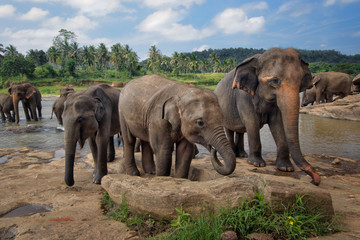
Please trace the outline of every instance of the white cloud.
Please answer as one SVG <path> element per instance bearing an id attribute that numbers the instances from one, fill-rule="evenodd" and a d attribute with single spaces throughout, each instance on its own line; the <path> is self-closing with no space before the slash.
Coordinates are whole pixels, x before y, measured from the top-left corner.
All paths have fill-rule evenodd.
<path id="1" fill-rule="evenodd" d="M 244 11 L 249 12 L 247 11 L 258 10 L 264 10 L 268 8 L 269 7 L 267 3 L 267 2 L 262 1 L 260 2 L 251 2 L 247 4 L 242 5 L 241 7 Z"/>
<path id="2" fill-rule="evenodd" d="M 192 5 L 195 4 L 201 5 L 201 4 L 205 2 L 205 0 L 144 0 L 145 5 L 149 7 L 157 9 L 164 8 L 174 8 L 182 6 L 188 8 Z"/>
<path id="3" fill-rule="evenodd" d="M 209 29 L 198 30 L 191 25 L 182 25 L 177 23 L 183 19 L 182 12 L 178 12 L 171 9 L 166 9 L 164 10 L 160 10 L 150 15 L 138 25 L 137 24 L 137 29 L 142 32 L 150 33 L 159 34 L 168 39 L 174 41 L 187 41 L 201 39 L 208 36 L 213 35 L 213 30 Z"/>
<path id="4" fill-rule="evenodd" d="M 257 17 L 253 17 L 249 18 L 244 11 L 240 8 L 230 8 L 225 10 L 219 14 L 213 19 L 213 23 L 214 23 L 216 27 L 224 33 L 229 35 L 234 34 L 241 32 L 247 34 L 255 34 L 261 32 L 263 29 L 265 24 L 265 20 L 263 16 Z"/>
<path id="5" fill-rule="evenodd" d="M 5 5 L 0 5 L 0 18 L 10 18 L 14 16 L 15 14 L 16 8 L 12 5 L 9 4 Z"/>
<path id="6" fill-rule="evenodd" d="M 205 44 L 206 45 L 203 45 L 198 48 L 194 48 L 193 47 L 192 52 L 199 51 L 197 52 L 202 52 L 202 51 L 210 49 L 210 46 Z"/>
<path id="7" fill-rule="evenodd" d="M 52 29 L 56 29 L 58 30 L 63 28 L 72 31 L 77 31 L 75 30 L 81 31 L 90 30 L 95 28 L 99 25 L 98 22 L 90 20 L 90 19 L 82 15 L 81 15 L 70 18 L 65 19 L 58 17 L 54 17 L 47 20 L 42 23 L 42 26 L 46 28 Z"/>
<path id="8" fill-rule="evenodd" d="M 286 13 L 286 12 L 292 17 L 300 17 L 300 16 L 308 14 L 312 12 L 312 5 L 310 4 L 305 4 L 305 3 L 301 1 L 296 0 L 294 1 L 287 2 L 281 5 L 278 10 L 277 13 Z"/>
<path id="9" fill-rule="evenodd" d="M 336 4 L 348 4 L 360 1 L 358 0 L 324 0 L 324 6 L 327 6 L 325 7 L 330 6 Z"/>
<path id="10" fill-rule="evenodd" d="M 43 10 L 39 8 L 33 7 L 27 13 L 22 15 L 22 16 L 19 18 L 23 20 L 27 20 L 34 21 L 39 20 L 45 17 L 49 12 L 45 10 Z"/>

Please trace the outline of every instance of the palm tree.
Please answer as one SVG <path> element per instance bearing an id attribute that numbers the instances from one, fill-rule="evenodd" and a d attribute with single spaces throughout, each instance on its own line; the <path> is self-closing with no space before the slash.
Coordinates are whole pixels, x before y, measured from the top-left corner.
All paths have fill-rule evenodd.
<path id="1" fill-rule="evenodd" d="M 137 68 L 138 66 L 138 57 L 136 53 L 132 51 L 130 51 L 130 54 L 129 52 L 127 63 L 128 61 L 127 68 L 130 74 L 131 77 L 133 73 Z"/>
<path id="2" fill-rule="evenodd" d="M 191 56 L 190 54 L 188 66 L 189 70 L 193 72 L 194 73 L 195 73 L 196 69 L 197 71 L 199 66 L 196 55 L 192 54 Z"/>
<path id="3" fill-rule="evenodd" d="M 107 65 L 110 58 L 108 52 L 108 51 L 104 43 L 100 43 L 99 47 L 96 49 L 97 57 L 99 63 L 103 70 L 105 70 L 105 80 L 107 77 Z"/>
<path id="4" fill-rule="evenodd" d="M 150 47 L 149 52 L 148 66 L 152 71 L 157 72 L 159 68 L 160 64 L 161 57 L 161 53 L 159 49 L 154 45 Z"/>
<path id="5" fill-rule="evenodd" d="M 0 43 L 0 59 L 3 58 L 3 54 L 1 53 L 5 53 L 5 48 L 3 48 L 3 44 Z"/>
<path id="6" fill-rule="evenodd" d="M 188 59 L 187 58 L 185 54 L 184 53 L 180 53 L 179 56 L 179 64 L 180 68 L 184 74 L 186 72 L 186 68 Z"/>
<path id="7" fill-rule="evenodd" d="M 124 50 L 120 43 L 115 43 L 111 48 L 111 55 L 110 60 L 113 65 L 114 65 L 116 70 L 124 69 L 125 67 L 125 59 L 123 54 Z"/>
<path id="8" fill-rule="evenodd" d="M 215 72 L 219 71 L 219 68 L 220 62 L 219 58 L 215 52 L 212 52 L 210 55 L 210 63 L 211 63 L 213 67 L 213 71 Z M 215 64 L 216 66 L 216 71 L 215 68 Z"/>
<path id="9" fill-rule="evenodd" d="M 207 72 L 208 68 L 210 65 L 210 63 L 207 58 L 203 58 L 200 62 L 200 69 L 201 69 L 203 73 Z"/>
<path id="10" fill-rule="evenodd" d="M 46 55 L 47 53 L 47 57 L 49 61 L 50 62 L 55 64 L 57 61 L 58 56 L 59 58 L 59 53 L 55 47 L 56 46 L 52 46 L 47 50 Z"/>
<path id="11" fill-rule="evenodd" d="M 14 46 L 10 44 L 9 45 L 9 46 L 5 48 L 5 55 L 14 56 L 19 54 L 15 46 Z"/>

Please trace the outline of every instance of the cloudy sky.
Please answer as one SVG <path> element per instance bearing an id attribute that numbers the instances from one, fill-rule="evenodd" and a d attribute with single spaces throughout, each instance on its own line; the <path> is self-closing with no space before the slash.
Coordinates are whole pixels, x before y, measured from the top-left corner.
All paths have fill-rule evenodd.
<path id="1" fill-rule="evenodd" d="M 80 45 L 98 45 L 103 42 L 109 49 L 114 43 L 127 44 L 137 53 L 141 60 L 147 58 L 148 52 L 151 45 L 156 45 L 164 55 L 171 56 L 174 51 L 183 52 L 189 52 L 196 50 L 244 47 L 249 48 L 293 47 L 303 49 L 325 50 L 333 49 L 349 55 L 360 54 L 360 0 L 275 0 L 271 1 L 215 0 L 10 0 L 0 0 L 0 41 L 5 47 L 11 44 L 24 54 L 30 49 L 41 49 L 45 51 L 52 45 L 52 40 L 62 28 L 72 31 L 78 36 L 77 41 Z"/>

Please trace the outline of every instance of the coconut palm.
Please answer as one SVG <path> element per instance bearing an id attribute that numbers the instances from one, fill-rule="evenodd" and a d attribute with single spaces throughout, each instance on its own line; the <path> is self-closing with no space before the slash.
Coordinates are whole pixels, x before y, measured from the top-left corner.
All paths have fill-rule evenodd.
<path id="1" fill-rule="evenodd" d="M 19 54 L 15 46 L 14 46 L 10 44 L 9 43 L 9 47 L 8 45 L 5 49 L 5 55 L 14 56 Z"/>

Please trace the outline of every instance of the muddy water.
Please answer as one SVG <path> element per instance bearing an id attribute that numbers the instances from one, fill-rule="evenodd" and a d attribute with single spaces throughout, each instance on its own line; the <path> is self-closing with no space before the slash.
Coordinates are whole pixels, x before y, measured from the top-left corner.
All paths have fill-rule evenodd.
<path id="1" fill-rule="evenodd" d="M 301 148 L 304 153 L 308 153 L 323 154 L 346 157 L 360 161 L 360 122 L 342 120 L 338 120 L 316 117 L 304 114 L 300 114 L 300 121 L 299 125 L 300 135 L 300 142 Z M 21 103 L 20 106 L 20 122 L 18 125 L 13 123 L 0 123 L 0 148 L 21 147 L 25 146 L 35 148 L 56 149 L 56 158 L 61 157 L 64 153 L 63 149 L 64 145 L 64 132 L 60 130 L 55 117 L 50 120 L 52 104 L 57 97 L 43 97 L 42 103 L 43 107 L 43 118 L 38 122 L 26 122 Z M 262 149 L 265 156 L 272 153 L 276 152 L 276 147 L 267 125 L 261 129 Z M 81 153 L 84 154 L 90 152 L 87 143 Z M 248 152 L 246 137 L 245 135 L 245 148 Z M 6 161 L 6 159 L 1 159 L 1 162 Z"/>

